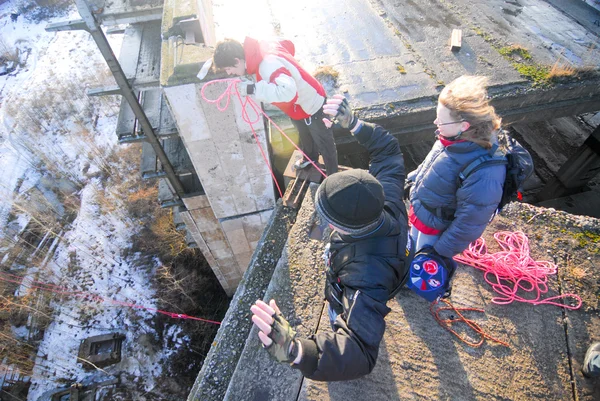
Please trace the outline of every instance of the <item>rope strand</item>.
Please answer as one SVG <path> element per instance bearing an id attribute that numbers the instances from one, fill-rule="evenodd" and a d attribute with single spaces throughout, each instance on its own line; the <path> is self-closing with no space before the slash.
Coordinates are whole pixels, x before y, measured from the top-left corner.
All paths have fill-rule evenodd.
<path id="1" fill-rule="evenodd" d="M 261 145 L 253 125 L 260 121 L 261 116 L 265 117 L 303 156 L 307 160 L 326 178 L 327 176 L 318 166 L 314 161 L 307 156 L 305 152 L 292 141 L 289 137 L 262 109 L 250 96 L 245 96 L 245 100 L 242 100 L 242 96 L 239 92 L 237 84 L 243 81 L 238 78 L 230 78 L 226 79 L 219 79 L 206 82 L 202 87 L 201 92 L 201 96 L 204 101 L 215 105 L 219 111 L 224 112 L 229 106 L 232 94 L 237 98 L 241 107 L 243 121 L 247 123 L 251 129 L 257 145 L 268 168 L 279 193 L 280 197 L 284 197 L 282 191 L 277 181 L 273 170 L 270 164 L 263 148 Z M 206 96 L 205 91 L 211 85 L 222 83 L 226 83 L 227 87 L 223 93 L 215 99 L 210 99 Z M 256 116 L 254 120 L 250 118 L 247 107 L 249 106 Z"/>
<path id="2" fill-rule="evenodd" d="M 484 309 L 465 307 L 458 308 L 453 305 L 446 299 L 442 299 L 431 303 L 430 306 L 430 311 L 434 317 L 438 324 L 457 337 L 462 341 L 468 345 L 476 348 L 481 346 L 484 342 L 487 339 L 505 346 L 509 348 L 509 344 L 488 334 L 474 321 L 465 317 L 461 312 L 472 311 L 484 313 Z M 470 340 L 459 334 L 451 327 L 453 323 L 463 322 L 474 331 L 481 336 L 480 340 L 476 342 Z M 445 311 L 453 311 L 459 317 L 458 319 L 450 318 L 448 319 L 442 318 L 440 314 Z M 440 306 L 440 301 L 447 306 Z"/>
<path id="3" fill-rule="evenodd" d="M 26 286 L 30 288 L 54 293 L 62 295 L 77 297 L 90 301 L 101 303 L 108 303 L 117 306 L 122 306 L 134 309 L 141 309 L 165 315 L 172 318 L 196 320 L 208 323 L 220 325 L 220 322 L 191 316 L 184 314 L 171 312 L 143 306 L 137 304 L 114 300 L 105 298 L 99 295 L 83 291 L 71 291 L 64 287 L 46 283 L 4 272 L 0 272 L 0 281 L 4 281 Z"/>

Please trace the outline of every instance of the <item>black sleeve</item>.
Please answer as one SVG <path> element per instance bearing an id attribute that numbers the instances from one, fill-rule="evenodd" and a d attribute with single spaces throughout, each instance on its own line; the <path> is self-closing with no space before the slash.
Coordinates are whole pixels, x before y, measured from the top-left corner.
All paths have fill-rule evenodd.
<path id="1" fill-rule="evenodd" d="M 344 291 L 344 303 L 349 306 L 342 315 L 338 316 L 334 324 L 336 330 L 335 333 L 320 333 L 312 336 L 308 339 L 301 339 L 303 354 L 300 364 L 291 366 L 298 369 L 308 378 L 319 381 L 335 381 L 355 379 L 370 373 L 375 365 L 381 340 L 385 331 L 385 316 L 391 311 L 387 306 L 358 291 Z"/>
<path id="2" fill-rule="evenodd" d="M 403 157 L 400 147 L 396 138 L 380 126 L 367 123 L 364 123 L 355 136 L 360 143 L 367 148 L 370 156 L 370 166 L 369 171 L 382 185 L 384 189 L 386 200 L 386 204 L 393 207 L 394 214 L 398 217 L 399 210 L 403 210 L 405 215 L 405 207 L 403 203 L 403 197 L 405 178 L 406 175 Z"/>

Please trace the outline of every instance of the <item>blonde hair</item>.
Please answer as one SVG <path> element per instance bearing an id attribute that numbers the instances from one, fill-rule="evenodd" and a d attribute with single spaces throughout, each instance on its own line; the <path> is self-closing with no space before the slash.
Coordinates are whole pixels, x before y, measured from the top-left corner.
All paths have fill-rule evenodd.
<path id="1" fill-rule="evenodd" d="M 452 117 L 470 123 L 470 128 L 462 134 L 462 138 L 478 144 L 486 149 L 490 149 L 492 145 L 492 134 L 501 127 L 501 119 L 496 113 L 494 107 L 489 104 L 486 87 L 489 78 L 481 76 L 462 76 L 454 80 L 443 89 L 438 99 L 441 104 L 450 110 Z"/>

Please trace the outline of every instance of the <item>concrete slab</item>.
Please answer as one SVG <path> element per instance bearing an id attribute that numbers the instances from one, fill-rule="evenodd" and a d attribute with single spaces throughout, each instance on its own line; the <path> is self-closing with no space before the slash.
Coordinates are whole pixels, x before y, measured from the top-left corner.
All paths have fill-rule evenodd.
<path id="1" fill-rule="evenodd" d="M 575 254 L 579 247 L 576 240 L 578 233 L 598 230 L 598 220 L 574 217 L 562 213 L 523 205 L 514 208 L 512 213 L 498 217 L 486 231 L 485 239 L 493 252 L 491 234 L 500 230 L 522 230 L 529 236 L 533 256 L 536 260 L 552 258 L 559 266 L 559 277 L 550 277 L 548 296 L 573 292 L 579 294 L 584 300 L 584 307 L 576 311 L 566 311 L 554 306 L 521 304 L 495 305 L 490 302 L 494 294 L 483 280 L 481 271 L 462 265 L 456 277 L 451 300 L 455 305 L 484 308 L 486 314 L 471 314 L 487 333 L 509 343 L 510 349 L 488 341 L 480 348 L 471 348 L 458 341 L 433 320 L 426 303 L 407 290 L 403 290 L 394 301 L 387 303 L 393 309 L 386 320 L 388 324 L 376 368 L 369 376 L 355 381 L 335 383 L 321 383 L 305 380 L 299 400 L 377 399 L 382 400 L 457 400 L 593 400 L 600 395 L 600 385 L 596 382 L 584 379 L 579 371 L 585 350 L 592 340 L 598 340 L 598 287 L 584 284 L 595 282 L 599 276 L 597 271 L 591 272 L 592 266 L 600 261 L 597 239 L 589 242 L 590 249 L 586 254 L 569 262 L 563 258 Z M 577 262 L 587 261 L 587 265 L 582 267 L 588 276 L 583 282 L 577 279 Z M 324 329 L 328 330 L 328 324 L 320 324 Z"/>
<path id="2" fill-rule="evenodd" d="M 572 397 L 567 352 L 561 310 L 555 307 L 545 306 L 536 308 L 526 305 L 497 306 L 489 303 L 493 295 L 477 270 L 462 266 L 457 275 L 451 299 L 455 306 L 484 308 L 485 314 L 472 312 L 469 317 L 476 320 L 488 334 L 509 342 L 510 348 L 487 341 L 481 348 L 472 348 L 460 342 L 436 322 L 429 311 L 429 303 L 405 289 L 387 305 L 393 309 L 386 319 L 387 327 L 375 370 L 370 375 L 357 380 L 335 383 L 322 383 L 306 380 L 299 400 L 375 399 L 380 400 L 520 400 L 566 400 Z M 318 327 L 330 330 L 326 322 Z M 472 331 L 466 331 L 475 338 Z"/>
<path id="3" fill-rule="evenodd" d="M 231 37 L 242 40 L 245 35 L 260 37 L 275 35 L 293 40 L 296 46 L 296 57 L 309 72 L 327 64 L 339 73 L 337 91 L 346 94 L 361 117 L 382 123 L 398 137 L 402 144 L 411 144 L 427 139 L 435 129 L 432 123 L 437 96 L 443 85 L 464 73 L 490 76 L 494 104 L 506 122 L 564 116 L 600 109 L 597 72 L 600 56 L 598 29 L 594 24 L 581 24 L 579 20 L 585 15 L 588 20 L 600 19 L 600 12 L 576 0 L 564 0 L 558 9 L 544 0 L 505 1 L 433 0 L 400 2 L 393 0 L 336 0 L 325 2 L 310 0 L 290 4 L 260 0 L 247 4 L 215 0 L 214 5 L 215 30 L 217 38 Z M 555 64 L 559 67 L 596 69 L 596 75 L 547 83 L 548 72 Z M 463 46 L 459 52 L 450 52 L 448 42 L 453 28 L 463 29 Z M 351 136 L 335 133 L 340 153 L 356 151 L 350 145 L 355 142 Z M 527 49 L 526 55 L 510 54 L 511 45 L 519 45 Z M 561 9 L 570 8 L 569 3 L 578 10 L 567 14 Z"/>
<path id="4" fill-rule="evenodd" d="M 180 134 L 216 216 L 221 219 L 244 214 L 256 212 L 274 207 L 275 201 L 272 182 L 269 170 L 262 157 L 253 133 L 247 130 L 240 132 L 235 107 L 231 106 L 224 112 L 220 112 L 215 104 L 204 102 L 200 95 L 200 85 L 184 85 L 165 88 L 171 108 L 178 124 Z M 216 99 L 227 87 L 222 85 L 213 85 L 204 93 L 209 98 Z M 256 130 L 256 137 L 265 153 L 268 153 L 265 131 L 262 127 Z"/>

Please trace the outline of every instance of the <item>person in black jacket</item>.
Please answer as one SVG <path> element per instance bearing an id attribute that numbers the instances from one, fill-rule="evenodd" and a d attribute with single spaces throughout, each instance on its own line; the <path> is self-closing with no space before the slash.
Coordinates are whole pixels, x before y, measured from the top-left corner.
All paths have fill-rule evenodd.
<path id="1" fill-rule="evenodd" d="M 350 380 L 369 374 L 375 365 L 381 340 L 385 330 L 385 316 L 391 311 L 385 304 L 407 280 L 412 254 L 408 231 L 407 212 L 402 199 L 405 174 L 403 157 L 397 140 L 380 126 L 365 123 L 355 117 L 346 100 L 339 94 L 327 101 L 323 112 L 334 117 L 343 128 L 349 129 L 359 142 L 368 149 L 371 161 L 369 171 L 354 169 L 334 174 L 325 179 L 317 191 L 315 202 L 317 211 L 333 230 L 326 250 L 327 285 L 325 291 L 333 333 L 319 333 L 307 339 L 299 338 L 282 315 L 274 299 L 267 304 L 259 299 L 251 308 L 253 322 L 259 329 L 258 335 L 263 345 L 276 361 L 288 363 L 310 379 L 322 381 Z M 325 123 L 330 127 L 331 121 L 324 119 Z"/>

